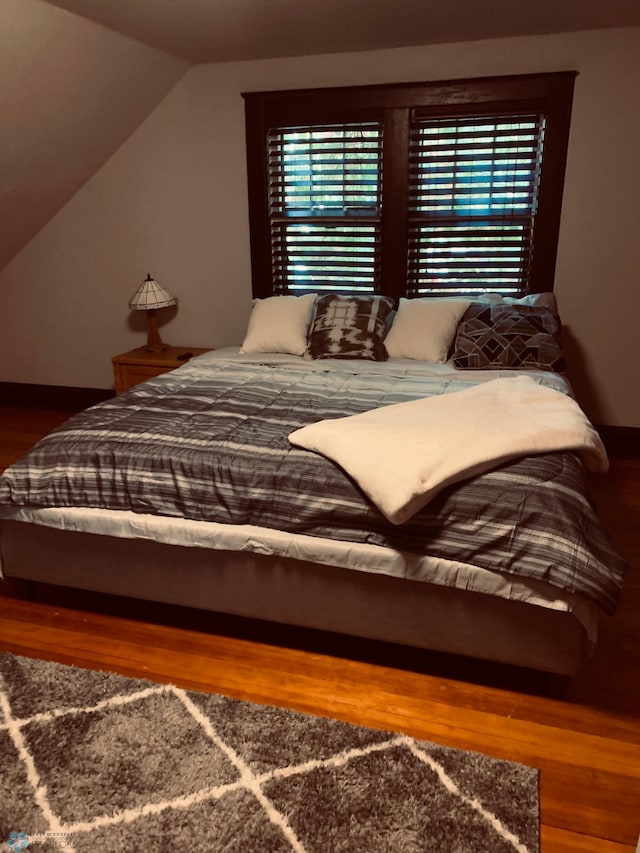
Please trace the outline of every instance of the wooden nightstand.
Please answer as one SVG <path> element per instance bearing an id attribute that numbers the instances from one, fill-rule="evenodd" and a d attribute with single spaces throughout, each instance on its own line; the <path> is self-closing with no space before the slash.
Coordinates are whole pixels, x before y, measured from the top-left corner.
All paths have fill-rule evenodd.
<path id="1" fill-rule="evenodd" d="M 135 385 L 148 379 L 168 372 L 188 362 L 191 357 L 210 351 L 206 348 L 168 346 L 162 352 L 149 352 L 145 346 L 141 347 L 113 357 L 112 360 L 114 372 L 115 388 L 117 394 L 122 393 Z"/>

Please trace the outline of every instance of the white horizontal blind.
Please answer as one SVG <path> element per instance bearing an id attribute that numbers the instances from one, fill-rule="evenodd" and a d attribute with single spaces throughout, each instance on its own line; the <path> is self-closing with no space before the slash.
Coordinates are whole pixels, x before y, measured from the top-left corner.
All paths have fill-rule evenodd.
<path id="1" fill-rule="evenodd" d="M 409 296 L 440 293 L 473 295 L 488 291 L 522 295 L 528 291 L 528 279 L 544 137 L 544 116 L 534 114 L 413 119 L 410 134 L 409 169 L 408 288 Z"/>
<path id="2" fill-rule="evenodd" d="M 274 291 L 278 293 L 314 292 L 374 292 L 379 289 L 380 268 L 382 165 L 382 122 L 367 122 L 280 128 L 270 130 L 268 136 L 268 169 L 272 264 Z"/>

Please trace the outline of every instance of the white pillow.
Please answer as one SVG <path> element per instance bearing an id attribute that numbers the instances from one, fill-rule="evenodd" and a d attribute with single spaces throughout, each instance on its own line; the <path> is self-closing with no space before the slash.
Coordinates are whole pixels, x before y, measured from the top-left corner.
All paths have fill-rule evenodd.
<path id="1" fill-rule="evenodd" d="M 307 335 L 317 294 L 307 294 L 303 296 L 276 296 L 255 300 L 248 324 L 247 332 L 240 351 L 247 353 L 261 352 L 268 353 L 276 352 L 303 355 L 307 347 Z"/>
<path id="2" fill-rule="evenodd" d="M 470 304 L 470 300 L 421 298 L 408 299 L 401 297 L 397 313 L 390 330 L 384 341 L 389 357 L 394 358 L 405 358 L 440 363 L 445 362 L 461 318 Z"/>

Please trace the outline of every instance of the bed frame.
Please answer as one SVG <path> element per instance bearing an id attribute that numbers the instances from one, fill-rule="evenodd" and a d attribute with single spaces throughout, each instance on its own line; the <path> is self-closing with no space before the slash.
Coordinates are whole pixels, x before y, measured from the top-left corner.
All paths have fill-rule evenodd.
<path id="1" fill-rule="evenodd" d="M 574 676 L 593 648 L 581 623 L 572 614 L 483 594 L 375 574 L 244 552 L 227 552 L 54 529 L 25 522 L 0 520 L 0 562 L 5 579 L 37 582 L 172 604 L 333 632 L 534 669 L 561 676 Z"/>

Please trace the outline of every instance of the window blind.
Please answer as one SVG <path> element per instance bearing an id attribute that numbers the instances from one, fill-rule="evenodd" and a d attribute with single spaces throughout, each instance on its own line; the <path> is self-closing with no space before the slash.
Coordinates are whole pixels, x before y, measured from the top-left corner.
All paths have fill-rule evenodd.
<path id="1" fill-rule="evenodd" d="M 544 139 L 544 117 L 540 114 L 519 114 L 438 118 L 413 117 L 410 130 L 409 149 L 408 296 L 443 293 L 472 295 L 488 291 L 506 294 L 527 293 Z"/>
<path id="2" fill-rule="evenodd" d="M 379 289 L 381 233 L 382 151 L 382 123 L 375 121 L 277 128 L 269 130 L 267 137 L 268 189 L 272 271 L 274 292 L 282 293 L 346 291 L 351 292 L 374 292 Z"/>

